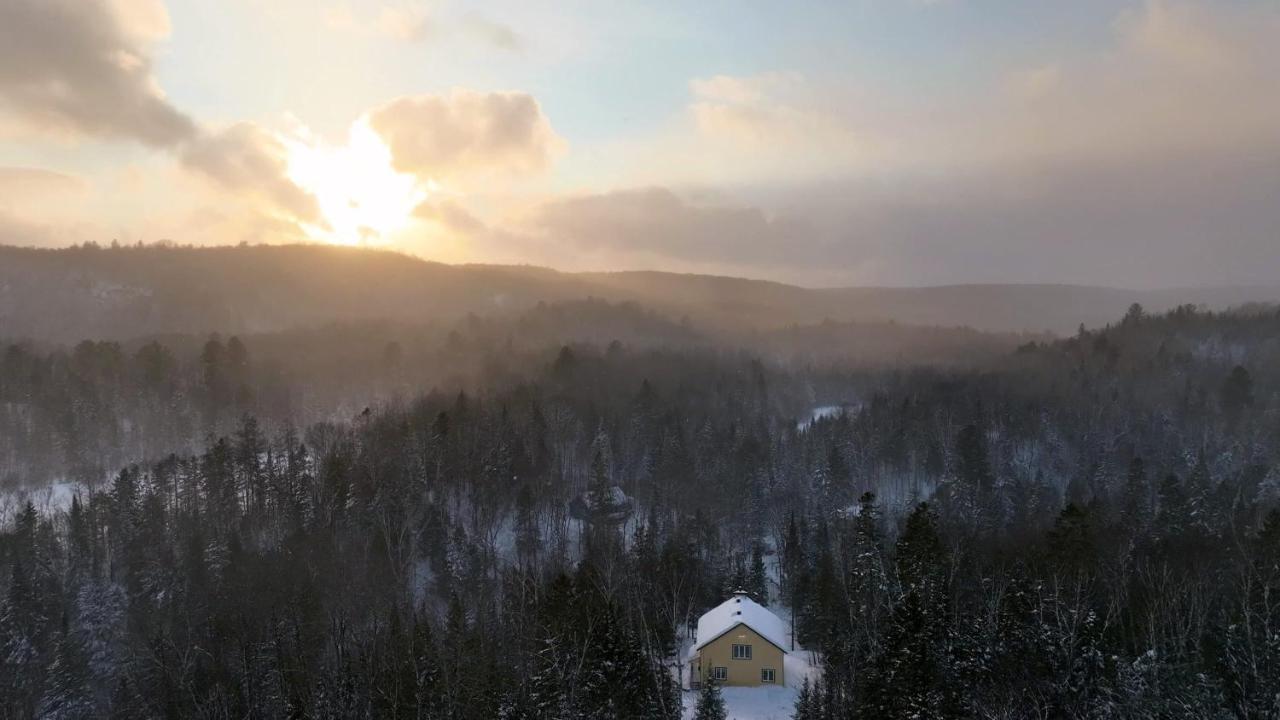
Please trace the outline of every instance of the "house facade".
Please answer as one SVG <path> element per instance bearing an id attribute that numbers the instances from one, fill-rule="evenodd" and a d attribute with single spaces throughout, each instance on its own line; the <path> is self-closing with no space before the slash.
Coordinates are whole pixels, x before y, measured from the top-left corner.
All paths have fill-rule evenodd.
<path id="1" fill-rule="evenodd" d="M 697 687 L 711 678 L 724 686 L 740 686 L 785 685 L 784 662 L 786 654 L 786 626 L 777 616 L 742 593 L 737 594 L 699 618 L 690 671 L 691 686 Z"/>

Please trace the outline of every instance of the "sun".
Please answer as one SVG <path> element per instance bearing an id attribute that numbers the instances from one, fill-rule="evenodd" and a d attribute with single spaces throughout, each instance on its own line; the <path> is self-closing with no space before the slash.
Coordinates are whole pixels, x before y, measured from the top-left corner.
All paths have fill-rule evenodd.
<path id="1" fill-rule="evenodd" d="M 308 234 L 321 241 L 345 245 L 373 244 L 384 240 L 392 233 L 403 228 L 410 222 L 414 210 L 428 195 L 432 188 L 412 175 L 394 170 L 390 151 L 380 137 L 363 120 L 352 125 L 346 145 L 330 146 L 298 137 L 285 139 L 288 150 L 288 174 L 292 181 L 315 197 L 327 227 L 306 226 Z"/>

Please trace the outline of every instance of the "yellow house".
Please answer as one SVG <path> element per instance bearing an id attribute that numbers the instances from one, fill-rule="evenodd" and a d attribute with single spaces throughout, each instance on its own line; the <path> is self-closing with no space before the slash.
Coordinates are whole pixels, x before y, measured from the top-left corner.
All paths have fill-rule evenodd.
<path id="1" fill-rule="evenodd" d="M 698 621 L 690 672 L 691 686 L 698 687 L 711 677 L 722 685 L 751 687 L 770 684 L 785 685 L 784 666 L 786 635 L 786 625 L 769 610 L 750 599 L 745 593 L 738 592 L 730 599 L 703 615 Z"/>

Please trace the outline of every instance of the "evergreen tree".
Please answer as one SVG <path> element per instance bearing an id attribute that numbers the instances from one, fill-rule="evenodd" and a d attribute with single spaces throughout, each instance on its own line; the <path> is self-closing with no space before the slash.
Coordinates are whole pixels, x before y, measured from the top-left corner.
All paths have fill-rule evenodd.
<path id="1" fill-rule="evenodd" d="M 99 713 L 94 703 L 89 685 L 89 666 L 82 640 L 70 628 L 64 616 L 53 659 L 40 703 L 39 717 L 60 720 L 77 720 L 97 717 Z"/>
<path id="2" fill-rule="evenodd" d="M 708 677 L 703 683 L 699 693 L 694 715 L 694 720 L 727 720 L 725 704 L 718 682 L 714 678 Z"/>
<path id="3" fill-rule="evenodd" d="M 978 426 L 971 424 L 963 427 L 957 435 L 956 450 L 957 475 L 961 483 L 981 493 L 989 489 L 993 482 L 993 478 L 984 437 Z"/>
<path id="4" fill-rule="evenodd" d="M 751 563 L 747 576 L 745 587 L 752 598 L 762 605 L 769 605 L 769 597 L 768 578 L 763 556 L 763 549 L 759 542 L 752 544 Z"/>
<path id="5" fill-rule="evenodd" d="M 916 592 L 926 598 L 937 595 L 944 580 L 944 551 L 933 512 L 927 503 L 919 503 L 907 518 L 903 531 L 897 542 L 895 559 L 899 583 L 904 593 Z"/>
<path id="6" fill-rule="evenodd" d="M 1134 457 L 1129 464 L 1122 493 L 1120 516 L 1123 531 L 1131 536 L 1140 535 L 1151 519 L 1151 490 L 1144 463 L 1141 457 Z"/>
<path id="7" fill-rule="evenodd" d="M 518 555 L 523 562 L 530 563 L 536 560 L 541 546 L 541 535 L 533 495 L 528 484 L 521 486 L 516 499 L 516 544 Z"/>
<path id="8" fill-rule="evenodd" d="M 806 677 L 798 694 L 793 716 L 793 720 L 823 720 L 820 715 L 819 709 L 815 702 L 814 693 L 810 686 L 809 679 Z"/>
<path id="9" fill-rule="evenodd" d="M 1094 533 L 1088 512 L 1079 508 L 1073 504 L 1068 504 L 1062 511 L 1049 534 L 1049 553 L 1055 568 L 1065 573 L 1077 573 L 1090 569 L 1095 562 L 1096 552 Z"/>
<path id="10" fill-rule="evenodd" d="M 965 717 L 953 666 L 949 657 L 946 632 L 936 610 L 927 606 L 919 591 L 910 589 L 896 607 L 877 656 L 863 680 L 861 717 L 891 720 L 936 720 Z"/>
<path id="11" fill-rule="evenodd" d="M 1244 411 L 1253 404 L 1253 381 L 1251 375 L 1244 367 L 1237 365 L 1232 370 L 1224 381 L 1220 392 L 1223 411 L 1230 427 L 1234 427 L 1239 421 Z"/>

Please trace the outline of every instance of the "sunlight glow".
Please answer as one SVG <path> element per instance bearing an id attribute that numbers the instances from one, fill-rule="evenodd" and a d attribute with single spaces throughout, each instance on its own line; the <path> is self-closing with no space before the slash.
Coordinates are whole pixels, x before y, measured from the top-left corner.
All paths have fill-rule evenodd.
<path id="1" fill-rule="evenodd" d="M 304 137 L 288 138 L 285 143 L 289 150 L 288 173 L 291 180 L 315 196 L 329 228 L 307 226 L 307 232 L 317 240 L 344 245 L 366 245 L 381 242 L 391 233 L 408 225 L 415 208 L 425 199 L 431 189 L 412 175 L 397 172 L 393 167 L 390 151 L 378 135 L 363 120 L 352 125 L 347 144 L 343 146 L 328 146 Z"/>

